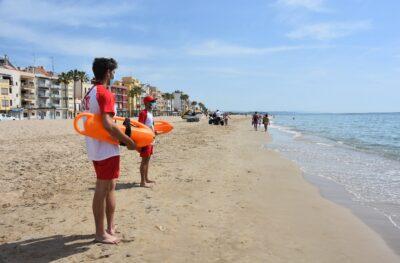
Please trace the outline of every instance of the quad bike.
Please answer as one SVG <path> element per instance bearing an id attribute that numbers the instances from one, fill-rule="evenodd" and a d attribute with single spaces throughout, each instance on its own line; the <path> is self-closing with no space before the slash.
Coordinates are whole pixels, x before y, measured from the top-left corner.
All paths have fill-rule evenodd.
<path id="1" fill-rule="evenodd" d="M 209 117 L 209 124 L 212 125 L 212 124 L 215 125 L 222 125 L 223 127 L 224 123 L 224 122 L 222 118 L 218 116 L 218 117 L 214 114 L 210 114 Z"/>

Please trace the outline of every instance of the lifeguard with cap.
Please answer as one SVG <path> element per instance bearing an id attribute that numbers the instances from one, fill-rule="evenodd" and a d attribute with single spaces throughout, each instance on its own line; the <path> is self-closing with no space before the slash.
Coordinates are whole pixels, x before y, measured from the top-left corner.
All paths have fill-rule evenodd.
<path id="1" fill-rule="evenodd" d="M 142 159 L 140 167 L 141 180 L 140 185 L 142 187 L 146 187 L 146 184 L 150 183 L 154 183 L 156 182 L 148 179 L 149 162 L 154 150 L 154 146 L 155 145 L 151 144 L 140 149 L 140 155 Z M 157 99 L 151 96 L 146 96 L 143 100 L 145 107 L 145 109 L 140 112 L 138 121 L 146 125 L 156 133 L 154 127 L 154 123 L 153 112 L 156 107 L 156 103 Z"/>

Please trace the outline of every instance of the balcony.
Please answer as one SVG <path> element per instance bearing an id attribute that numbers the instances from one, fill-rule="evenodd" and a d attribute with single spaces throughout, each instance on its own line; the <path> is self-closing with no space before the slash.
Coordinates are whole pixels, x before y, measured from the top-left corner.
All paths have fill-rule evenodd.
<path id="1" fill-rule="evenodd" d="M 49 93 L 47 92 L 39 92 L 38 95 L 38 97 L 43 98 L 49 98 Z"/>
<path id="2" fill-rule="evenodd" d="M 50 103 L 49 102 L 48 107 L 53 108 L 60 108 L 60 103 L 58 102 L 59 103 L 56 102 L 52 102 L 54 103 Z"/>
<path id="3" fill-rule="evenodd" d="M 50 81 L 46 80 L 39 80 L 38 83 L 38 87 L 41 88 L 50 88 L 52 86 Z"/>
<path id="4" fill-rule="evenodd" d="M 50 104 L 48 103 L 39 103 L 38 106 L 40 108 L 50 108 Z"/>
<path id="5" fill-rule="evenodd" d="M 36 99 L 34 94 L 22 94 L 22 99 L 28 101 L 34 101 Z"/>
<path id="6" fill-rule="evenodd" d="M 51 96 L 50 97 L 54 99 L 61 99 L 61 95 L 59 94 L 53 94 L 55 93 L 51 94 Z"/>
<path id="7" fill-rule="evenodd" d="M 24 90 L 35 90 L 35 87 L 33 83 L 22 83 L 21 85 L 21 89 Z"/>
<path id="8" fill-rule="evenodd" d="M 35 108 L 35 103 L 29 102 L 24 102 L 23 100 L 22 105 L 22 107 L 26 109 L 30 109 Z"/>
<path id="9" fill-rule="evenodd" d="M 56 90 L 60 90 L 61 88 L 61 86 L 56 84 L 54 84 L 50 86 L 50 88 Z"/>

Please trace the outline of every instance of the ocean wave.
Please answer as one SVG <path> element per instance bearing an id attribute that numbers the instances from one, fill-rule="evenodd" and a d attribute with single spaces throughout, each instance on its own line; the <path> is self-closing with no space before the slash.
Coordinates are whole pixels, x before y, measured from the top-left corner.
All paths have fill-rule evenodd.
<path id="1" fill-rule="evenodd" d="M 280 131 L 294 135 L 293 136 L 293 138 L 298 138 L 302 136 L 303 135 L 300 131 L 296 131 L 291 129 L 287 127 L 274 124 L 272 124 L 271 127 L 272 128 L 278 129 Z"/>

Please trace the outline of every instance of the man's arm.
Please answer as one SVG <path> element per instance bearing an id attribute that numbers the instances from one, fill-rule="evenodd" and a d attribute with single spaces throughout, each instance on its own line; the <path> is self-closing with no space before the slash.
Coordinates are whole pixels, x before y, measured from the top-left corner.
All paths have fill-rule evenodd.
<path id="1" fill-rule="evenodd" d="M 132 139 L 123 133 L 113 121 L 112 117 L 107 113 L 103 113 L 102 116 L 102 122 L 104 127 L 111 136 L 115 138 L 119 141 L 124 143 L 127 147 L 130 150 L 134 150 L 136 147 L 136 145 Z"/>

